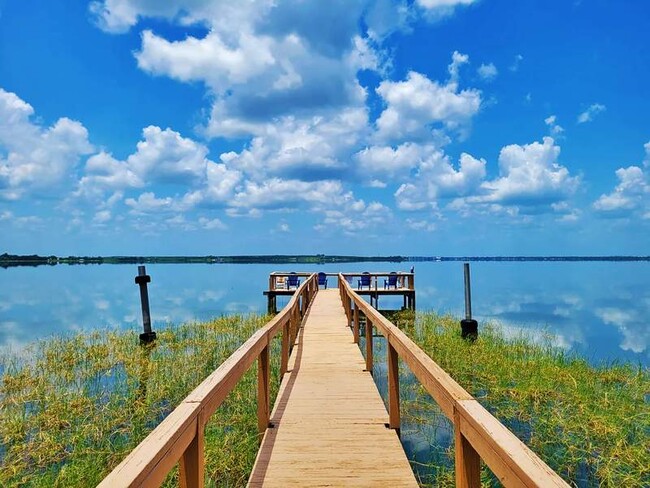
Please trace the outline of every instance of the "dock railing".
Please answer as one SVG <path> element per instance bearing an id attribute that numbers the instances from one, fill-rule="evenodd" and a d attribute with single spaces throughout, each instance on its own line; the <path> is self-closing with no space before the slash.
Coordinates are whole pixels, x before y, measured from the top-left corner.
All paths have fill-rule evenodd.
<path id="1" fill-rule="evenodd" d="M 366 339 L 366 370 L 373 372 L 373 326 L 385 337 L 387 345 L 389 428 L 400 429 L 399 372 L 399 358 L 403 360 L 454 426 L 456 486 L 462 488 L 477 488 L 481 486 L 480 475 L 480 461 L 484 462 L 506 487 L 569 487 L 567 483 L 488 411 L 404 333 L 359 296 L 345 279 L 344 274 L 339 274 L 339 288 L 348 323 L 352 323 L 354 342 L 359 343 L 359 315 L 362 311 L 366 317 L 365 335 Z"/>
<path id="2" fill-rule="evenodd" d="M 318 289 L 317 274 L 311 274 L 301 285 L 285 307 L 266 325 L 257 331 L 220 366 L 201 383 L 97 486 L 104 488 L 146 486 L 159 486 L 180 460 L 180 485 L 187 488 L 204 487 L 204 432 L 206 423 L 254 362 L 258 362 L 258 403 L 257 412 L 259 433 L 263 434 L 268 426 L 270 417 L 270 342 L 278 333 L 282 333 L 281 375 L 287 371 L 289 356 L 299 330 L 301 321 Z"/>

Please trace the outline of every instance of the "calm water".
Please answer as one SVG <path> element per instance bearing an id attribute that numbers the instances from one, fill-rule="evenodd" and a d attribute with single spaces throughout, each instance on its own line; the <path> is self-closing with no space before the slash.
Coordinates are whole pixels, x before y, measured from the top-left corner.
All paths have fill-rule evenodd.
<path id="1" fill-rule="evenodd" d="M 516 333 L 523 328 L 535 334 L 553 333 L 559 346 L 586 356 L 593 362 L 627 360 L 650 365 L 650 262 L 477 262 L 472 264 L 473 311 L 480 324 L 487 320 L 500 322 L 509 332 Z M 133 265 L 60 265 L 49 267 L 0 269 L 0 347 L 19 349 L 35 338 L 100 327 L 133 328 L 141 330 L 141 318 L 138 287 L 133 281 L 138 269 Z M 150 300 L 154 327 L 169 322 L 181 322 L 234 312 L 266 312 L 266 299 L 261 293 L 268 285 L 268 274 L 272 271 L 407 271 L 412 263 L 361 263 L 340 265 L 147 265 L 147 271 L 152 277 Z M 464 312 L 462 262 L 427 262 L 415 264 L 418 309 L 449 312 L 460 315 Z M 380 308 L 400 308 L 402 299 L 383 297 L 380 301 Z M 335 285 L 335 279 L 330 277 L 330 285 Z"/>

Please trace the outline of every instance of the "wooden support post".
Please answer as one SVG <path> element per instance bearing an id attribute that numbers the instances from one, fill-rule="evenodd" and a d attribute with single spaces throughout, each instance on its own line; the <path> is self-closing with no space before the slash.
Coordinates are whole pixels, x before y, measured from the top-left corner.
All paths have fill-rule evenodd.
<path id="1" fill-rule="evenodd" d="M 359 343 L 359 308 L 356 303 L 354 309 L 353 331 L 354 343 L 357 344 Z"/>
<path id="2" fill-rule="evenodd" d="M 399 435 L 401 421 L 400 414 L 399 380 L 399 357 L 398 353 L 388 339 L 387 342 L 388 384 L 389 422 L 389 428 L 396 429 Z"/>
<path id="3" fill-rule="evenodd" d="M 275 290 L 275 276 L 272 274 L 270 274 L 269 279 L 269 291 L 271 291 Z"/>
<path id="4" fill-rule="evenodd" d="M 204 432 L 205 428 L 202 409 L 197 419 L 197 430 L 196 435 L 183 454 L 180 460 L 180 471 L 179 475 L 180 481 L 181 488 L 203 488 L 204 484 L 205 463 L 204 452 Z"/>
<path id="5" fill-rule="evenodd" d="M 281 367 L 280 371 L 282 377 L 288 370 L 288 363 L 290 351 L 290 321 L 288 320 L 283 326 L 282 335 L 281 358 Z"/>
<path id="6" fill-rule="evenodd" d="M 270 372 L 269 349 L 268 343 L 261 352 L 258 358 L 258 381 L 257 402 L 258 430 L 260 434 L 264 434 L 268 426 L 270 417 Z"/>
<path id="7" fill-rule="evenodd" d="M 462 434 L 460 430 L 460 420 L 458 412 L 454 411 L 454 418 L 455 444 L 455 466 L 456 488 L 480 488 L 481 484 L 480 477 L 480 457 L 468 441 Z"/>
<path id="8" fill-rule="evenodd" d="M 373 372 L 373 340 L 372 323 L 366 314 L 366 369 L 372 376 Z"/>

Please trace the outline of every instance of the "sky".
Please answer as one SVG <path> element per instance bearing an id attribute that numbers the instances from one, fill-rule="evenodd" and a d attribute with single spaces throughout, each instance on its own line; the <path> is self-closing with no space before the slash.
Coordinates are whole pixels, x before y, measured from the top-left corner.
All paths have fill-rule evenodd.
<path id="1" fill-rule="evenodd" d="M 0 253 L 75 255 L 249 254 L 468 255 L 647 255 L 650 248 L 650 37 L 650 2 L 631 0 L 237 0 L 103 0 L 87 1 L 0 0 Z"/>

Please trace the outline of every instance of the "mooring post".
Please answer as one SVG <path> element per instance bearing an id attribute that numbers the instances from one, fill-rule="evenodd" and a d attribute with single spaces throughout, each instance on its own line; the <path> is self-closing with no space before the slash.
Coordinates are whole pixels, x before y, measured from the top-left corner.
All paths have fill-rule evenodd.
<path id="1" fill-rule="evenodd" d="M 149 301 L 147 284 L 151 281 L 151 277 L 146 274 L 145 266 L 143 265 L 138 266 L 138 276 L 135 277 L 135 283 L 139 285 L 143 320 L 143 326 L 144 332 L 139 336 L 141 344 L 148 344 L 152 342 L 156 339 L 156 332 L 152 331 L 151 324 Z"/>
<path id="2" fill-rule="evenodd" d="M 465 299 L 465 319 L 461 320 L 460 324 L 461 326 L 461 337 L 472 341 L 476 339 L 478 334 L 478 324 L 476 320 L 472 319 L 471 298 L 471 291 L 470 268 L 469 263 L 464 263 L 464 277 Z"/>

